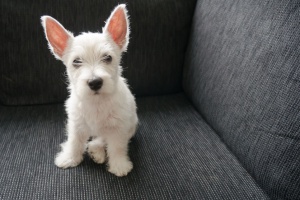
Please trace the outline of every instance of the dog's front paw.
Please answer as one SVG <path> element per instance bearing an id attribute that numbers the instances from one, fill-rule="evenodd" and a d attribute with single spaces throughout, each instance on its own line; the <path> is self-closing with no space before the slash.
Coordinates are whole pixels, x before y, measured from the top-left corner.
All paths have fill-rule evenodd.
<path id="1" fill-rule="evenodd" d="M 105 148 L 103 146 L 99 146 L 99 145 L 92 143 L 94 142 L 89 142 L 88 147 L 88 152 L 89 156 L 93 159 L 93 161 L 99 164 L 101 164 L 105 162 L 105 156 L 106 158 L 105 152 Z"/>
<path id="2" fill-rule="evenodd" d="M 82 155 L 78 156 L 74 156 L 74 155 L 63 152 L 59 152 L 61 153 L 58 153 L 55 159 L 55 164 L 57 167 L 65 169 L 70 167 L 74 167 L 78 165 L 83 160 L 83 156 Z"/>
<path id="3" fill-rule="evenodd" d="M 111 162 L 109 163 L 109 167 L 108 171 L 113 174 L 119 177 L 125 176 L 132 170 L 133 166 L 132 162 L 126 159 L 120 159 L 122 160 L 117 160 L 113 162 Z"/>

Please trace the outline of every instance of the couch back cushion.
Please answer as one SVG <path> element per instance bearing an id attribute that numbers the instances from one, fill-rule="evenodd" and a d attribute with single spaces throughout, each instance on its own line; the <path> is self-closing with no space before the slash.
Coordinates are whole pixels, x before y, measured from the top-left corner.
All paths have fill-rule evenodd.
<path id="1" fill-rule="evenodd" d="M 300 55 L 300 4 L 298 0 L 273 1 L 263 0 L 259 1 L 229 0 L 224 1 L 212 0 L 210 1 L 198 1 L 193 21 L 192 30 L 185 63 L 184 76 L 184 89 L 199 111 L 220 136 L 245 167 L 273 199 L 300 199 Z"/>
<path id="2" fill-rule="evenodd" d="M 106 20 L 114 7 L 122 2 L 115 0 L 110 1 L 98 0 L 85 1 L 77 0 L 71 2 L 66 0 L 58 1 L 39 1 L 31 2 L 19 0 L 1 0 L 0 22 L 1 32 L 0 32 L 2 63 L 0 67 L 0 103 L 8 105 L 33 104 L 39 104 L 64 101 L 67 96 L 65 73 L 65 68 L 61 62 L 56 60 L 49 50 L 40 21 L 41 15 L 49 15 L 55 18 L 63 24 L 65 28 L 77 35 L 81 32 L 101 32 Z M 155 95 L 182 91 L 182 68 L 194 9 L 196 0 L 187 1 L 183 0 L 165 0 L 139 1 L 128 1 L 127 6 L 129 11 L 131 28 L 130 42 L 127 53 L 125 53 L 122 62 L 124 73 L 135 95 Z"/>

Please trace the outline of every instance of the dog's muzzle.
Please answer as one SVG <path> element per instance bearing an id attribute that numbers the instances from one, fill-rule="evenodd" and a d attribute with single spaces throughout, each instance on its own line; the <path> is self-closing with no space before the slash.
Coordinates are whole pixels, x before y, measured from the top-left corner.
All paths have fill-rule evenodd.
<path id="1" fill-rule="evenodd" d="M 102 87 L 103 83 L 103 79 L 99 77 L 95 77 L 95 78 L 88 80 L 88 81 L 87 83 L 91 90 L 96 91 L 97 91 Z"/>

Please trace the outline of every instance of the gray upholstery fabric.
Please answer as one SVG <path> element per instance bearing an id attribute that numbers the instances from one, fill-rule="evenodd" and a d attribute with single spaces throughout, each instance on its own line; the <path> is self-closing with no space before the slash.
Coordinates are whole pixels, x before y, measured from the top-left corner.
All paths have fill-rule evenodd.
<path id="1" fill-rule="evenodd" d="M 59 169 L 53 164 L 54 157 L 58 150 L 58 145 L 65 139 L 64 128 L 65 115 L 63 105 L 50 105 L 19 107 L 0 107 L 0 169 L 0 199 L 10 200 L 25 199 L 169 199 L 268 199 L 252 178 L 229 151 L 214 132 L 203 120 L 183 94 L 158 97 L 145 97 L 138 100 L 140 124 L 136 135 L 130 144 L 130 156 L 134 164 L 134 169 L 127 177 L 119 178 L 107 172 L 104 165 L 96 165 L 87 156 L 82 164 L 75 168 L 66 170 Z"/>
<path id="2" fill-rule="evenodd" d="M 300 4 L 299 0 L 273 1 L 256 1 L 230 0 L 224 1 L 213 0 L 209 1 L 198 1 L 193 22 L 191 38 L 186 59 L 184 75 L 184 89 L 197 108 L 211 126 L 221 137 L 250 173 L 273 199 L 300 199 L 300 80 L 300 28 L 299 24 L 300 16 Z"/>
<path id="3" fill-rule="evenodd" d="M 105 21 L 109 16 L 114 7 L 120 3 L 127 2 L 131 24 L 131 37 L 128 52 L 124 54 L 122 65 L 124 69 L 124 74 L 135 94 L 140 95 L 154 95 L 181 92 L 182 69 L 189 31 L 196 0 L 175 0 L 131 1 L 111 1 L 97 0 L 87 1 L 43 1 L 1 0 L 0 5 L 1 9 L 0 16 L 1 61 L 0 70 L 0 103 L 9 105 L 32 104 L 38 104 L 54 102 L 63 102 L 66 98 L 67 94 L 64 65 L 59 61 L 57 61 L 47 48 L 47 43 L 40 22 L 41 15 L 51 15 L 63 24 L 68 30 L 73 31 L 77 36 L 80 32 L 87 31 L 95 32 L 101 31 Z"/>

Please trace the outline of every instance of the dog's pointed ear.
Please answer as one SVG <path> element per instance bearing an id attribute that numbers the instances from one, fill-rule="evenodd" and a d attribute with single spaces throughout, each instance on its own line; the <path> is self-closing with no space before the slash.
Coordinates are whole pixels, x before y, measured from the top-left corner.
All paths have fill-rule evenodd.
<path id="1" fill-rule="evenodd" d="M 103 30 L 103 32 L 110 35 L 110 36 L 116 44 L 120 47 L 121 51 L 126 51 L 129 41 L 129 31 L 130 33 L 129 27 L 129 23 L 127 11 L 126 6 L 125 4 L 121 4 L 116 7 L 109 17 Z"/>
<path id="2" fill-rule="evenodd" d="M 65 50 L 68 44 L 68 42 L 72 37 L 73 39 L 73 34 L 66 30 L 58 21 L 53 18 L 49 16 L 42 16 L 41 18 L 42 26 L 43 26 L 46 37 L 50 49 L 56 58 L 61 60 Z"/>

